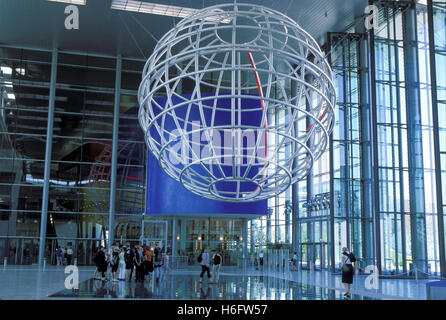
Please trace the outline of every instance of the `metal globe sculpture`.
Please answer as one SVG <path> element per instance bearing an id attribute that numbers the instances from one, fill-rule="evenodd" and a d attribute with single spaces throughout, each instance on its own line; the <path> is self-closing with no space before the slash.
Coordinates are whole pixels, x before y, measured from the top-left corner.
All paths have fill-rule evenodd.
<path id="1" fill-rule="evenodd" d="M 144 67 L 142 80 L 139 90 L 139 119 L 148 147 L 158 160 L 161 167 L 169 176 L 178 181 L 191 192 L 209 199 L 232 202 L 244 202 L 264 200 L 282 193 L 291 185 L 307 176 L 315 161 L 319 159 L 326 149 L 334 120 L 335 91 L 330 67 L 316 41 L 293 20 L 280 12 L 261 6 L 249 4 L 223 4 L 200 10 L 181 21 L 160 40 Z"/>

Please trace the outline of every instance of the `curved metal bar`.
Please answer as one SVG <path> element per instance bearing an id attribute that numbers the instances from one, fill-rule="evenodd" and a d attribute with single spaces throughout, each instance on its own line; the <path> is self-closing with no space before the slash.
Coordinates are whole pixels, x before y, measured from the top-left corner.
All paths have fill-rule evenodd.
<path id="1" fill-rule="evenodd" d="M 205 198 L 222 201 L 237 202 L 257 201 L 275 196 L 285 191 L 292 184 L 304 178 L 310 173 L 314 163 L 325 152 L 334 123 L 335 89 L 332 80 L 332 71 L 316 41 L 292 19 L 277 11 L 258 5 L 237 3 L 216 5 L 199 11 L 184 19 L 162 37 L 144 67 L 138 97 L 140 108 L 138 115 L 148 148 L 158 159 L 161 168 L 171 177 L 181 183 L 189 191 Z M 187 98 L 176 91 L 186 80 L 194 83 L 195 87 Z M 268 122 L 268 117 L 280 111 L 279 120 L 273 125 Z M 230 100 L 230 108 L 219 104 L 220 99 Z M 290 82 L 296 84 L 298 90 L 292 93 L 289 89 Z M 287 147 L 287 158 L 277 156 L 279 152 L 284 152 Z M 299 125 L 299 131 L 296 123 L 309 121 L 310 125 Z M 155 97 L 165 96 L 166 100 L 162 102 Z M 221 143 L 222 134 L 230 137 Z M 255 115 L 254 125 L 250 119 Z"/>

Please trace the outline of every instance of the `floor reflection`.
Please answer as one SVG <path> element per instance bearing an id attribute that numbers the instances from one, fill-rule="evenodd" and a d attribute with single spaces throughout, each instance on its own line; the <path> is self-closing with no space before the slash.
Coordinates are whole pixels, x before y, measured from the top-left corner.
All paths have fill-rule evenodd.
<path id="1" fill-rule="evenodd" d="M 197 275 L 188 274 L 170 274 L 160 281 L 147 280 L 143 283 L 125 282 L 113 282 L 90 279 L 80 283 L 78 290 L 64 290 L 48 296 L 54 298 L 69 298 L 98 299 L 102 298 L 111 299 L 202 299 L 225 300 L 343 300 L 343 292 L 326 288 L 322 288 L 266 276 L 243 276 L 231 275 L 221 276 L 219 284 L 210 284 L 206 278 L 201 284 Z M 352 300 L 363 300 L 368 298 L 357 295 L 352 295 Z"/>

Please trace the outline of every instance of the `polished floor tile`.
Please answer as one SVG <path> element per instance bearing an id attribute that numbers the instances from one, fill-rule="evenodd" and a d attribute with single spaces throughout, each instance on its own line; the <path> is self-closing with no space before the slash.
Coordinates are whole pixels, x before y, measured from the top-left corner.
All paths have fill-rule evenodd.
<path id="1" fill-rule="evenodd" d="M 79 267 L 79 290 L 65 290 L 65 281 L 67 276 L 63 267 L 48 266 L 45 270 L 39 270 L 37 266 L 12 266 L 0 267 L 0 299 L 260 299 L 283 300 L 327 300 L 343 299 L 343 288 L 340 275 L 324 271 L 311 272 L 306 270 L 295 272 L 281 273 L 270 270 L 263 270 L 247 269 L 243 272 L 239 268 L 223 267 L 219 284 L 209 284 L 206 279 L 201 286 L 199 280 L 199 265 L 180 270 L 176 270 L 159 282 L 149 280 L 142 284 L 136 284 L 132 282 L 121 282 L 115 283 L 92 280 L 94 267 Z M 367 275 L 356 275 L 352 289 L 353 299 L 416 299 L 421 300 L 426 299 L 426 283 L 432 280 L 384 279 L 379 279 L 379 289 L 367 289 Z"/>
<path id="2" fill-rule="evenodd" d="M 80 283 L 78 290 L 62 290 L 49 296 L 52 298 L 69 298 L 94 299 L 98 298 L 115 299 L 200 299 L 225 300 L 332 300 L 343 299 L 343 292 L 335 290 L 302 284 L 291 281 L 265 276 L 250 276 L 222 275 L 218 284 L 211 283 L 206 279 L 199 283 L 199 275 L 192 274 L 169 274 L 157 282 L 152 279 L 137 283 L 126 281 L 114 282 L 90 279 Z M 350 299 L 357 300 L 369 299 L 363 296 L 354 294 Z"/>

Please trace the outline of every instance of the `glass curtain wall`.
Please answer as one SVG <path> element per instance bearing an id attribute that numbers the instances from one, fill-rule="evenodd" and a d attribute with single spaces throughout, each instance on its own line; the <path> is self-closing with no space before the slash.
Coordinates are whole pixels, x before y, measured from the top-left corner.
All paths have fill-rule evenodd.
<path id="1" fill-rule="evenodd" d="M 432 95 L 432 104 L 435 128 L 434 135 L 437 135 L 439 150 L 436 150 L 437 159 L 436 160 L 436 189 L 437 201 L 441 201 L 437 206 L 437 210 L 441 211 L 438 220 L 439 226 L 438 231 L 440 258 L 443 253 L 443 264 L 445 264 L 444 258 L 445 252 L 445 234 L 444 227 L 446 224 L 445 212 L 446 214 L 446 118 L 446 74 L 443 69 L 446 64 L 446 1 L 427 1 L 432 11 L 432 16 L 427 18 L 432 18 L 432 34 L 430 34 L 430 45 L 431 53 L 430 57 L 435 65 L 435 69 L 432 72 L 433 81 L 432 88 L 434 91 Z M 446 276 L 446 269 L 443 265 L 442 276 Z"/>
<path id="2" fill-rule="evenodd" d="M 38 239 L 40 227 L 40 215 L 42 200 L 46 137 L 51 61 L 51 52 L 46 52 L 4 47 L 0 47 L 0 90 L 1 94 L 0 127 L 0 256 L 8 258 L 9 264 L 29 264 L 37 262 L 38 252 Z M 62 119 L 55 117 L 55 123 L 59 123 Z"/>
<path id="3" fill-rule="evenodd" d="M 433 50 L 435 59 L 436 101 L 432 99 L 430 43 L 428 22 L 430 17 L 425 2 L 371 1 L 379 10 L 378 20 L 373 32 L 373 38 L 368 38 L 374 55 L 374 65 L 365 66 L 372 75 L 373 87 L 361 87 L 362 79 L 360 60 L 365 51 L 360 43 L 365 41 L 364 34 L 331 33 L 328 38 L 331 45 L 330 56 L 338 92 L 338 102 L 330 159 L 321 159 L 314 167 L 312 176 L 296 184 L 297 194 L 293 206 L 298 217 L 290 221 L 299 224 L 292 237 L 303 267 L 324 265 L 318 261 L 324 258 L 317 252 L 322 250 L 326 232 L 330 251 L 334 257 L 327 262 L 334 272 L 339 267 L 341 247 L 347 246 L 358 256 L 363 267 L 377 259 L 381 272 L 414 276 L 415 269 L 422 274 L 436 274 L 445 269 L 440 260 L 440 247 L 444 242 L 444 232 L 438 224 L 439 217 L 438 208 L 445 209 L 446 183 L 446 77 L 443 70 L 446 62 L 446 1 L 433 1 Z M 261 238 L 276 242 L 274 234 L 269 235 L 268 220 L 264 219 L 252 222 L 254 243 L 259 243 Z M 377 188 L 364 181 L 364 156 L 372 157 L 369 163 L 377 171 L 370 176 L 377 184 Z M 373 94 L 371 115 L 362 114 L 361 104 L 370 102 L 360 101 L 364 91 Z M 372 122 L 377 140 L 371 141 L 371 137 L 362 137 L 363 124 Z M 332 211 L 325 216 L 321 206 L 325 192 L 330 196 Z M 363 200 L 366 184 L 372 198 L 377 198 L 376 206 Z M 369 151 L 364 152 L 363 143 L 369 144 L 369 139 L 376 154 L 376 160 Z M 270 203 L 273 224 L 277 205 L 275 200 Z M 325 178 L 331 158 L 331 185 Z M 437 192 L 441 192 L 442 203 L 437 204 Z M 376 121 L 369 117 L 376 114 Z"/>
<path id="4" fill-rule="evenodd" d="M 91 264 L 93 255 L 99 245 L 104 245 L 108 235 L 108 221 L 110 205 L 110 193 L 116 66 L 116 58 L 59 51 L 58 56 L 50 177 L 49 182 L 49 198 L 45 256 L 48 263 L 55 263 L 55 250 L 57 246 L 71 247 L 78 264 Z M 51 52 L 7 47 L 0 47 L 1 87 L 0 132 L 0 254 L 9 259 L 8 263 L 15 264 L 37 263 L 42 198 L 51 65 Z M 115 239 L 124 241 L 140 239 L 141 216 L 144 211 L 145 179 L 145 148 L 137 120 L 137 92 L 143 61 L 122 59 L 122 85 L 120 98 L 115 223 Z"/>
<path id="5" fill-rule="evenodd" d="M 429 44 L 427 8 L 424 4 L 412 4 L 393 2 L 379 2 L 379 24 L 375 31 L 375 40 L 374 47 L 376 58 L 376 96 L 378 144 L 379 186 L 379 210 L 380 216 L 382 272 L 401 273 L 408 271 L 411 275 L 415 269 L 425 274 L 440 273 L 435 176 L 435 167 L 434 154 L 439 151 L 434 149 L 434 137 L 430 77 Z"/>
<path id="6" fill-rule="evenodd" d="M 331 201 L 333 201 L 333 233 L 331 240 L 334 257 L 334 269 L 340 268 L 342 248 L 347 247 L 358 257 L 362 257 L 362 213 L 361 154 L 360 85 L 360 40 L 364 35 L 349 33 L 329 33 L 329 43 L 333 46 L 330 57 L 334 76 L 334 80 L 337 91 L 336 122 L 332 138 L 332 147 L 331 158 L 333 162 L 331 175 L 333 188 Z"/>

